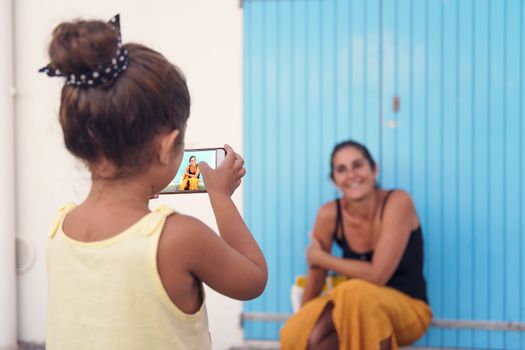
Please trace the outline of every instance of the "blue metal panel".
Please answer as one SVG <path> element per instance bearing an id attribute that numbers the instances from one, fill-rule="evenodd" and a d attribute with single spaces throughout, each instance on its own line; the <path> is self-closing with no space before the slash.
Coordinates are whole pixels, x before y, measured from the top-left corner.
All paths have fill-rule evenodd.
<path id="1" fill-rule="evenodd" d="M 306 53 L 307 43 L 307 38 L 305 34 L 305 29 L 307 25 L 306 18 L 306 9 L 301 2 L 292 1 L 292 41 L 290 45 L 292 49 L 293 68 L 292 73 L 292 81 L 293 91 L 291 103 L 293 112 L 292 115 L 293 126 L 292 139 L 290 143 L 292 154 L 292 169 L 297 172 L 303 173 L 305 161 L 308 154 L 309 149 L 312 145 L 305 136 L 306 132 L 304 120 L 307 114 L 307 110 L 305 101 L 307 100 L 307 82 L 309 69 L 307 63 L 307 57 Z M 313 218 L 306 218 L 305 211 L 307 189 L 304 181 L 301 180 L 292 182 L 292 207 L 291 218 L 294 224 L 292 231 L 287 233 L 293 236 L 293 245 L 287 248 L 290 255 L 294 257 L 292 275 L 300 274 L 303 271 L 305 262 L 304 248 L 307 244 L 307 233 L 310 228 L 310 223 Z"/>
<path id="2" fill-rule="evenodd" d="M 474 288 L 475 292 L 473 296 L 475 308 L 474 313 L 474 319 L 486 320 L 490 319 L 489 312 L 489 282 L 487 275 L 489 264 L 489 233 L 487 229 L 489 222 L 489 180 L 488 171 L 490 164 L 486 157 L 489 150 L 488 142 L 489 138 L 489 116 L 488 112 L 489 100 L 489 68 L 488 54 L 489 50 L 488 39 L 489 30 L 487 25 L 489 14 L 488 2 L 482 3 L 474 1 L 473 5 L 474 37 L 473 42 L 475 58 L 472 62 L 473 75 L 474 113 L 475 117 L 473 121 L 473 171 L 476 175 L 473 179 L 474 205 L 473 212 L 474 218 L 473 225 L 475 233 L 472 244 L 474 253 Z M 489 331 L 474 331 L 474 346 L 479 349 L 488 344 Z"/>
<path id="3" fill-rule="evenodd" d="M 397 180 L 395 187 L 399 188 L 403 188 L 411 192 L 412 186 L 412 151 L 413 147 L 412 140 L 412 135 L 413 115 L 410 110 L 410 69 L 412 60 L 410 47 L 411 43 L 410 29 L 411 27 L 411 11 L 412 5 L 409 0 L 398 0 L 395 9 L 395 20 L 396 46 L 395 55 L 396 69 L 394 94 L 404 98 L 400 100 L 399 111 L 394 115 L 397 123 L 396 134 L 396 142 L 397 152 L 394 164 L 395 177 Z M 392 108 L 392 104 L 385 102 L 383 106 Z M 387 57 L 383 57 L 384 62 Z"/>
<path id="4" fill-rule="evenodd" d="M 489 293 L 490 300 L 489 313 L 490 319 L 499 320 L 504 320 L 504 301 L 505 287 L 504 278 L 505 274 L 504 267 L 504 255 L 505 225 L 504 221 L 505 203 L 504 183 L 505 179 L 504 168 L 504 115 L 502 115 L 504 104 L 503 80 L 504 76 L 503 58 L 504 48 L 504 10 L 501 2 L 491 2 L 488 26 L 489 30 L 489 118 L 489 128 L 490 132 L 488 157 L 489 169 L 489 231 L 490 261 L 488 276 L 490 282 Z M 491 332 L 489 336 L 489 346 L 495 348 L 504 348 L 504 338 L 502 332 Z"/>
<path id="5" fill-rule="evenodd" d="M 277 80 L 277 93 L 278 99 L 276 116 L 277 144 L 277 155 L 279 173 L 287 173 L 291 163 L 290 159 L 294 157 L 290 149 L 290 130 L 294 129 L 295 122 L 289 116 L 293 114 L 292 102 L 294 85 L 293 80 L 292 44 L 293 40 L 291 23 L 290 19 L 293 14 L 291 2 L 285 2 L 278 8 L 277 15 L 278 52 L 277 67 L 278 71 Z M 294 245 L 293 236 L 287 233 L 293 232 L 293 215 L 280 216 L 278 212 L 291 213 L 294 206 L 292 190 L 287 188 L 291 185 L 286 181 L 276 181 L 275 185 L 277 192 L 277 202 L 274 211 L 279 223 L 276 229 L 278 233 L 275 245 L 278 256 L 278 264 L 279 274 L 275 276 L 278 280 L 277 303 L 279 310 L 289 310 L 289 292 L 288 287 L 293 279 L 293 258 L 288 249 Z M 280 266 L 287 266 L 287 269 L 281 269 Z M 280 150 L 288 149 L 284 152 Z"/>
<path id="6" fill-rule="evenodd" d="M 443 288 L 444 290 L 443 259 L 444 253 L 442 236 L 443 230 L 443 196 L 444 192 L 443 179 L 443 143 L 442 139 L 443 131 L 443 63 L 443 14 L 442 3 L 437 1 L 429 1 L 426 10 L 426 52 L 428 69 L 426 73 L 427 107 L 428 124 L 427 153 L 428 196 L 427 202 L 423 204 L 426 218 L 425 237 L 428 241 L 427 260 L 429 268 L 427 276 L 428 282 L 429 298 L 435 317 L 441 317 L 444 312 Z M 443 340 L 442 330 L 436 330 L 432 329 L 428 334 L 429 345 L 441 344 Z"/>
<path id="7" fill-rule="evenodd" d="M 366 0 L 350 1 L 350 12 L 348 13 L 350 26 L 350 36 L 346 39 L 350 41 L 351 59 L 349 63 L 351 71 L 350 94 L 351 108 L 350 131 L 348 136 L 361 142 L 365 142 L 365 121 L 363 118 L 365 111 L 365 107 L 363 103 L 365 94 L 365 89 L 364 89 L 366 78 L 365 79 L 366 71 L 364 70 L 365 62 L 365 53 L 364 40 L 366 27 L 364 28 L 365 22 L 364 17 L 366 13 Z"/>
<path id="8" fill-rule="evenodd" d="M 335 23 L 336 18 L 337 2 L 331 1 L 322 6 L 319 6 L 320 16 L 320 61 L 321 75 L 320 94 L 321 108 L 320 115 L 335 117 L 337 105 L 336 95 L 337 68 L 335 64 L 337 55 L 337 35 Z M 329 180 L 329 175 L 328 166 L 330 163 L 330 157 L 331 145 L 326 143 L 319 147 L 319 164 L 323 166 L 324 172 L 320 172 L 321 177 L 318 179 L 319 189 L 318 195 L 322 202 L 328 201 L 334 197 L 334 187 Z M 336 132 L 335 121 L 333 120 L 329 123 L 325 123 L 321 122 L 319 126 L 321 131 L 320 140 L 336 140 Z"/>
<path id="9" fill-rule="evenodd" d="M 525 322 L 525 242 L 523 238 L 525 153 L 524 90 L 524 3 L 518 0 L 490 1 L 394 0 L 390 1 L 340 0 L 308 1 L 295 0 L 267 1 L 245 0 L 245 35 L 245 154 L 247 166 L 245 212 L 247 221 L 269 260 L 270 278 L 267 290 L 261 299 L 246 304 L 245 311 L 290 312 L 289 289 L 295 275 L 306 272 L 304 249 L 318 207 L 336 193 L 327 179 L 330 150 L 335 142 L 351 137 L 366 143 L 379 161 L 382 184 L 386 187 L 405 188 L 413 195 L 425 235 L 425 267 L 431 304 L 436 318 Z M 492 349 L 525 349 L 525 336 L 506 332 L 431 329 L 418 345 Z M 248 321 L 245 327 L 245 337 L 276 339 L 280 325 L 263 325 Z M 396 114 L 392 108 L 393 96 L 400 96 L 400 109 Z M 291 179 L 282 175 L 292 173 Z"/>
<path id="10" fill-rule="evenodd" d="M 522 44 L 525 42 L 525 5 L 520 1 L 518 14 L 520 14 L 518 43 L 522 43 L 519 45 L 519 67 L 516 76 L 519 76 L 519 91 L 518 95 L 519 103 L 519 122 L 517 126 L 520 135 L 525 135 L 525 110 L 524 106 L 525 102 L 525 91 L 524 87 L 525 77 L 525 45 Z M 524 203 L 525 195 L 525 186 L 521 180 L 519 190 L 515 191 L 520 195 L 519 204 L 519 212 L 520 218 L 518 227 L 519 229 L 519 243 L 516 242 L 520 249 L 520 278 L 518 279 L 520 282 L 517 286 L 518 290 L 521 291 L 519 308 L 520 312 L 520 320 L 525 320 L 525 298 L 522 294 L 525 289 L 525 239 L 522 232 L 525 232 L 525 207 Z M 518 172 L 520 180 L 524 178 L 525 174 L 525 143 L 520 136 L 519 145 L 520 155 Z M 525 332 L 520 335 L 520 344 L 525 344 Z"/>
<path id="11" fill-rule="evenodd" d="M 365 29 L 364 38 L 365 51 L 363 57 L 363 71 L 366 72 L 365 77 L 365 82 L 362 88 L 366 93 L 363 97 L 364 111 L 362 118 L 364 118 L 365 126 L 364 135 L 362 140 L 377 159 L 380 157 L 381 133 L 381 126 L 380 122 L 381 116 L 380 108 L 381 86 L 381 52 L 380 11 L 381 13 L 380 1 L 365 1 L 366 6 L 364 16 L 365 22 L 363 25 Z"/>
<path id="12" fill-rule="evenodd" d="M 351 84 L 352 80 L 353 66 L 352 55 L 353 55 L 351 42 L 352 34 L 352 21 L 349 15 L 351 12 L 351 2 L 347 1 L 338 1 L 335 5 L 336 11 L 335 26 L 334 24 L 335 32 L 336 47 L 335 56 L 335 68 L 337 72 L 335 82 L 336 89 L 335 93 L 336 105 L 335 136 L 335 140 L 345 140 L 351 132 L 349 117 L 351 117 L 351 109 L 352 105 L 351 101 L 352 93 Z"/>
<path id="13" fill-rule="evenodd" d="M 473 181 L 474 176 L 473 167 L 474 161 L 472 156 L 474 152 L 473 142 L 474 120 L 474 72 L 472 63 L 475 58 L 474 54 L 473 27 L 475 19 L 472 12 L 474 0 L 457 2 L 457 23 L 457 78 L 457 133 L 457 187 L 456 194 L 458 203 L 457 210 L 457 246 L 459 254 L 459 262 L 457 266 L 458 273 L 457 306 L 457 318 L 470 320 L 474 319 L 474 306 L 473 302 L 474 288 L 473 272 L 474 266 L 473 262 L 474 256 L 472 247 L 474 238 L 473 223 L 474 198 Z M 459 347 L 473 347 L 473 331 L 464 330 L 459 333 L 458 343 Z"/>
<path id="14" fill-rule="evenodd" d="M 522 179 L 520 175 L 520 154 L 519 150 L 523 151 L 519 126 L 523 116 L 519 110 L 520 99 L 519 60 L 521 42 L 519 37 L 520 15 L 518 1 L 510 1 L 509 3 L 505 2 L 504 11 L 505 22 L 504 27 L 504 55 L 503 62 L 504 68 L 503 77 L 504 107 L 503 114 L 505 123 L 504 128 L 504 161 L 505 165 L 504 172 L 505 176 L 503 188 L 505 195 L 504 231 L 505 237 L 504 247 L 505 253 L 504 266 L 505 270 L 504 279 L 505 292 L 504 301 L 504 320 L 519 322 L 520 318 L 520 311 L 524 306 L 521 297 L 523 290 L 520 291 L 517 279 L 521 272 L 520 259 L 521 254 L 519 242 L 523 233 L 520 229 L 520 193 L 514 189 L 520 186 Z M 520 349 L 520 334 L 508 332 L 505 336 L 504 342 L 506 349 Z"/>
<path id="15" fill-rule="evenodd" d="M 315 215 L 321 201 L 319 187 L 327 179 L 323 175 L 327 173 L 327 164 L 321 162 L 321 150 L 324 149 L 322 139 L 322 123 L 331 124 L 331 116 L 324 115 L 322 108 L 324 101 L 322 101 L 321 88 L 323 69 L 321 65 L 321 45 L 322 41 L 321 24 L 322 3 L 318 1 L 309 1 L 305 3 L 306 9 L 306 21 L 307 25 L 305 32 L 308 42 L 306 51 L 308 71 L 307 72 L 307 90 L 305 103 L 307 110 L 303 123 L 306 123 L 306 133 L 304 136 L 308 142 L 305 142 L 305 148 L 303 152 L 305 157 L 303 174 L 304 184 L 304 191 L 306 192 L 305 217 L 308 218 L 309 228 L 313 226 Z M 319 140 L 319 145 L 316 145 L 315 140 Z"/>
<path id="16" fill-rule="evenodd" d="M 246 166 L 253 173 L 264 174 L 264 162 L 253 162 L 252 159 L 262 159 L 264 150 L 260 145 L 264 142 L 264 135 L 266 131 L 263 124 L 265 116 L 265 88 L 261 88 L 258 82 L 265 77 L 264 54 L 264 6 L 254 6 L 246 7 L 244 14 L 244 26 L 245 30 L 244 43 L 245 56 L 244 63 L 244 79 L 245 93 L 244 114 L 251 117 L 245 119 L 245 134 L 250 136 L 244 143 Z M 245 191 L 252 194 L 246 197 L 245 208 L 255 208 L 265 201 L 265 191 L 262 192 L 264 176 L 245 176 Z M 259 228 L 264 224 L 264 217 L 250 210 L 245 210 L 245 217 L 247 222 L 251 223 L 252 231 L 257 241 L 264 247 L 266 235 Z M 262 334 L 264 325 L 259 324 L 245 324 L 245 332 L 248 337 L 252 334 Z M 262 311 L 266 308 L 263 299 L 260 303 L 246 303 L 245 308 L 246 312 L 257 311 Z"/>
<path id="17" fill-rule="evenodd" d="M 392 110 L 392 102 L 397 93 L 398 71 L 399 53 L 397 44 L 399 35 L 398 24 L 398 1 L 384 1 L 382 4 L 381 22 L 382 30 L 381 34 L 382 42 L 382 77 L 381 86 L 382 92 L 381 111 L 381 147 L 379 156 L 380 178 L 381 185 L 387 188 L 391 188 L 397 185 L 396 159 L 397 155 L 397 131 L 398 115 Z"/>
<path id="18" fill-rule="evenodd" d="M 459 280 L 458 267 L 460 263 L 459 258 L 458 241 L 459 233 L 457 228 L 458 216 L 458 198 L 459 194 L 458 179 L 458 124 L 459 119 L 458 80 L 459 71 L 458 62 L 459 53 L 458 40 L 458 23 L 457 10 L 458 2 L 442 2 L 442 9 L 442 65 L 442 121 L 442 163 L 438 166 L 442 167 L 443 185 L 443 231 L 441 232 L 443 251 L 446 256 L 442 256 L 443 270 L 443 286 L 442 290 L 443 310 L 442 319 L 458 319 L 457 313 L 459 306 L 458 302 Z M 458 330 L 444 329 L 442 346 L 447 347 L 453 347 L 457 344 Z"/>
<path id="19" fill-rule="evenodd" d="M 425 241 L 425 252 L 427 257 L 432 247 L 428 235 L 428 210 L 425 204 L 428 203 L 428 171 L 427 164 L 429 123 L 428 118 L 428 91 L 427 80 L 428 68 L 426 17 L 427 4 L 422 1 L 413 1 L 410 11 L 410 65 L 409 79 L 407 79 L 410 83 L 408 101 L 402 101 L 401 109 L 407 108 L 410 116 L 410 124 L 412 129 L 411 138 L 412 166 L 411 185 L 409 189 L 417 208 L 421 224 L 424 229 Z M 428 346 L 428 336 L 425 336 L 418 344 L 424 346 Z M 425 276 L 429 277 L 429 265 L 426 261 L 424 269 Z"/>
<path id="20" fill-rule="evenodd" d="M 264 164 L 264 180 L 263 187 L 266 199 L 264 212 L 268 214 L 264 218 L 265 231 L 278 233 L 276 234 L 265 235 L 265 245 L 272 248 L 265 251 L 268 263 L 268 270 L 273 271 L 279 271 L 278 241 L 280 237 L 277 225 L 279 218 L 278 190 L 282 181 L 282 171 L 279 167 L 278 128 L 277 112 L 280 101 L 277 80 L 279 69 L 277 58 L 279 38 L 277 30 L 277 2 L 271 1 L 265 5 L 264 38 L 264 48 L 265 74 L 262 81 L 266 87 L 264 124 L 265 137 L 264 142 L 264 151 L 263 158 L 259 160 Z M 272 281 L 275 288 L 268 289 L 265 300 L 266 307 L 275 305 L 279 307 L 278 295 L 281 288 L 279 281 L 278 274 L 274 274 Z M 268 339 L 278 332 L 278 324 L 265 324 L 263 338 Z"/>

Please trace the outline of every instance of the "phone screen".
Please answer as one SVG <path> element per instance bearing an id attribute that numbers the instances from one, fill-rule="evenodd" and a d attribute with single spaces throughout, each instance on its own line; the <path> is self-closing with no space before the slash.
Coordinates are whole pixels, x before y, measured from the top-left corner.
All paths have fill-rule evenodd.
<path id="1" fill-rule="evenodd" d="M 211 168 L 216 168 L 225 157 L 225 150 L 222 148 L 211 148 L 207 149 L 189 149 L 184 151 L 184 153 L 181 164 L 175 176 L 166 188 L 161 191 L 160 194 L 194 193 L 200 193 L 207 192 L 202 173 L 201 173 L 198 165 L 201 161 L 205 161 Z"/>

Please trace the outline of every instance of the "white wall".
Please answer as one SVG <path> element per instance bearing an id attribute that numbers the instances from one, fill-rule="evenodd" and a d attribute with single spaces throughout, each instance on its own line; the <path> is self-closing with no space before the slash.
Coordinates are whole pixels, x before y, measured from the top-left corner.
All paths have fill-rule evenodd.
<path id="1" fill-rule="evenodd" d="M 13 22 L 12 15 L 13 9 L 11 0 L 0 0 L 0 51 L 3 55 L 0 55 L 0 188 L 2 192 L 0 199 L 0 322 L 0 349 L 6 350 L 15 348 L 17 336 L 16 323 L 16 299 L 15 250 L 15 215 L 14 166 L 15 162 L 14 155 L 14 102 L 13 93 L 14 75 L 12 69 L 14 55 L 12 54 L 13 42 Z"/>
<path id="2" fill-rule="evenodd" d="M 123 40 L 143 43 L 161 52 L 182 69 L 186 76 L 193 102 L 186 137 L 186 146 L 191 148 L 223 145 L 226 141 L 242 153 L 242 11 L 237 0 L 148 0 L 78 1 L 56 0 L 15 0 L 15 43 L 16 65 L 15 76 L 18 93 L 16 105 L 16 165 L 17 235 L 34 246 L 36 255 L 34 267 L 18 276 L 19 316 L 19 339 L 25 341 L 43 341 L 45 334 L 46 304 L 45 245 L 48 227 L 58 208 L 69 201 L 81 201 L 89 187 L 89 174 L 64 148 L 57 117 L 60 90 L 62 82 L 36 73 L 37 69 L 48 63 L 46 49 L 52 29 L 61 21 L 79 17 L 107 19 L 120 12 Z M 214 349 L 224 349 L 241 342 L 242 332 L 239 326 L 241 303 L 228 299 L 208 290 L 207 301 Z M 197 217 L 216 229 L 216 225 L 206 194 L 166 196 L 152 202 L 152 208 L 163 202 L 171 204 L 180 211 Z M 242 211 L 242 188 L 233 197 Z"/>

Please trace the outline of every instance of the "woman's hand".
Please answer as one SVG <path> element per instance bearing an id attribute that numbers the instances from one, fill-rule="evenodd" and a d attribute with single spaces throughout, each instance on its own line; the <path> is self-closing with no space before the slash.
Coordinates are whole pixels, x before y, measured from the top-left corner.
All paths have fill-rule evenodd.
<path id="1" fill-rule="evenodd" d="M 226 152 L 226 156 L 217 169 L 213 169 L 205 162 L 200 162 L 199 167 L 204 177 L 203 179 L 207 190 L 210 195 L 222 193 L 231 196 L 241 183 L 242 177 L 246 174 L 246 170 L 243 166 L 244 162 L 243 158 L 234 151 L 229 145 L 225 145 Z"/>
<path id="2" fill-rule="evenodd" d="M 327 254 L 322 248 L 321 243 L 314 237 L 312 237 L 311 243 L 307 250 L 306 254 L 308 265 L 312 267 L 315 266 L 320 266 L 320 261 L 323 255 Z"/>

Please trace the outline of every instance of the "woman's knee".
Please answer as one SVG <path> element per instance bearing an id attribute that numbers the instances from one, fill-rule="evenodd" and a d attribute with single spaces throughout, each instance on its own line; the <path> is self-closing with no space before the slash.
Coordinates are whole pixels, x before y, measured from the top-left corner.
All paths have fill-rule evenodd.
<path id="1" fill-rule="evenodd" d="M 378 306 L 377 293 L 380 287 L 370 282 L 358 279 L 352 279 L 345 282 L 339 286 L 334 291 L 334 293 L 344 293 L 343 298 L 347 303 L 351 304 L 355 304 L 361 308 L 362 307 L 367 309 Z"/>
<path id="2" fill-rule="evenodd" d="M 353 295 L 364 296 L 373 295 L 379 287 L 375 284 L 361 279 L 352 279 L 345 282 L 341 285 L 350 293 L 350 291 Z"/>

